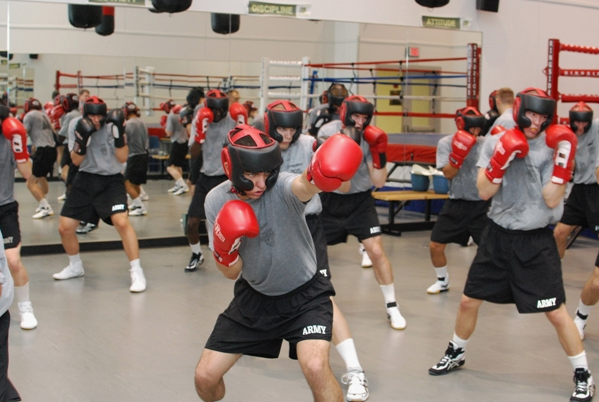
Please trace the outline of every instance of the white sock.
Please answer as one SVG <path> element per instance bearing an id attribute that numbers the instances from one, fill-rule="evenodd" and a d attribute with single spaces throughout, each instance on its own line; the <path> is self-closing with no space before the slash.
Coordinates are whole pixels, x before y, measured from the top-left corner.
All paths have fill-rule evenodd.
<path id="1" fill-rule="evenodd" d="M 78 253 L 74 255 L 68 255 L 69 260 L 71 265 L 75 265 L 77 263 L 82 263 L 81 258 L 79 253 Z"/>
<path id="2" fill-rule="evenodd" d="M 199 241 L 197 244 L 190 244 L 191 249 L 194 254 L 201 254 L 201 249 Z"/>
<path id="3" fill-rule="evenodd" d="M 388 285 L 380 285 L 380 287 L 384 296 L 385 302 L 388 304 L 396 301 L 395 292 L 393 283 L 392 283 Z"/>
<path id="4" fill-rule="evenodd" d="M 435 272 L 437 277 L 440 281 L 447 282 L 448 276 L 447 269 L 447 265 L 444 266 L 439 268 L 434 267 Z"/>
<path id="5" fill-rule="evenodd" d="M 186 185 L 184 180 L 182 179 L 184 178 L 181 178 L 177 180 L 175 184 L 179 186 L 180 187 L 185 187 Z"/>
<path id="6" fill-rule="evenodd" d="M 352 338 L 349 338 L 338 344 L 336 348 L 344 361 L 346 365 L 348 371 L 352 370 L 355 371 L 363 371 L 358 359 L 357 352 Z"/>
<path id="7" fill-rule="evenodd" d="M 144 189 L 142 189 L 144 188 L 140 186 L 140 195 L 147 195 Z"/>
<path id="8" fill-rule="evenodd" d="M 130 266 L 132 270 L 135 269 L 142 269 L 140 263 L 140 259 L 137 259 L 130 261 Z"/>
<path id="9" fill-rule="evenodd" d="M 15 295 L 17 302 L 23 302 L 30 301 L 29 288 L 29 283 L 28 281 L 25 285 L 21 286 L 16 286 L 14 287 Z"/>
<path id="10" fill-rule="evenodd" d="M 465 350 L 466 346 L 469 341 L 470 340 L 465 340 L 457 336 L 454 331 L 454 333 L 452 341 L 454 344 L 456 346 Z"/>
<path id="11" fill-rule="evenodd" d="M 46 199 L 44 197 L 39 203 L 40 207 L 45 208 L 50 208 L 50 206 Z"/>
<path id="12" fill-rule="evenodd" d="M 574 369 L 579 368 L 583 368 L 588 370 L 588 364 L 587 360 L 586 353 L 584 350 L 583 352 L 575 356 L 568 356 L 569 359 Z"/>
<path id="13" fill-rule="evenodd" d="M 583 303 L 582 300 L 579 300 L 579 304 L 578 311 L 581 315 L 586 316 L 588 316 L 591 311 L 593 307 L 594 306 L 588 306 Z"/>
<path id="14" fill-rule="evenodd" d="M 137 206 L 143 208 L 144 206 L 141 200 L 141 197 L 138 196 L 137 198 L 132 200 L 132 204 L 135 206 Z"/>

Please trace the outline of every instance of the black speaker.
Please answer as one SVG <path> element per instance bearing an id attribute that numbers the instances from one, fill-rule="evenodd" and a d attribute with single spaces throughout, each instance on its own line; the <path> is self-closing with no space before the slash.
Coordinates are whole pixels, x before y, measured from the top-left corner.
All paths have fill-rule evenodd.
<path id="1" fill-rule="evenodd" d="M 423 7 L 432 8 L 442 7 L 448 4 L 450 0 L 416 0 L 417 3 Z"/>
<path id="2" fill-rule="evenodd" d="M 499 0 L 476 0 L 476 9 L 479 10 L 494 12 L 498 12 L 499 4 Z"/>
<path id="3" fill-rule="evenodd" d="M 153 9 L 150 9 L 150 11 L 155 12 L 176 13 L 185 11 L 192 5 L 192 0 L 152 0 Z"/>
<path id="4" fill-rule="evenodd" d="M 226 14 L 212 13 L 211 16 L 212 30 L 216 33 L 221 34 L 225 34 L 234 33 L 238 31 L 240 26 L 240 16 L 233 14 Z"/>
<path id="5" fill-rule="evenodd" d="M 29 54 L 29 58 L 33 60 L 37 60 L 39 57 L 39 55 L 37 54 Z"/>
<path id="6" fill-rule="evenodd" d="M 10 54 L 6 51 L 0 51 L 0 57 L 5 58 L 9 57 L 7 58 L 10 60 L 14 59 L 13 58 L 13 54 L 11 52 Z"/>
<path id="7" fill-rule="evenodd" d="M 71 25 L 77 28 L 90 28 L 98 26 L 102 23 L 102 15 L 103 15 L 101 6 L 85 5 L 72 4 L 68 4 L 68 9 L 69 21 Z"/>

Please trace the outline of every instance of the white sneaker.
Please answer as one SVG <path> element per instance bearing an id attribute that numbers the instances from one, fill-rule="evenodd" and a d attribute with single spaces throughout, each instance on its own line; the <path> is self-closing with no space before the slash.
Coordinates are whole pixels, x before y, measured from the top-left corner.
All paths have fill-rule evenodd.
<path id="1" fill-rule="evenodd" d="M 143 216 L 147 215 L 147 210 L 143 207 L 136 206 L 128 212 L 129 216 Z"/>
<path id="2" fill-rule="evenodd" d="M 368 381 L 363 371 L 351 371 L 342 376 L 341 382 L 348 385 L 348 388 L 346 398 L 347 401 L 365 401 L 369 398 Z"/>
<path id="3" fill-rule="evenodd" d="M 396 302 L 387 303 L 387 315 L 390 322 L 392 328 L 398 330 L 402 330 L 406 328 L 406 321 L 400 312 Z"/>
<path id="4" fill-rule="evenodd" d="M 29 330 L 37 327 L 38 323 L 34 315 L 31 301 L 27 301 L 25 302 L 19 302 L 18 307 L 21 320 L 20 326 L 23 329 Z"/>
<path id="5" fill-rule="evenodd" d="M 573 320 L 578 330 L 581 340 L 584 340 L 585 334 L 584 336 L 584 331 L 588 317 L 588 315 L 585 316 L 579 313 L 578 309 L 577 308 L 576 312 L 574 320 Z"/>
<path id="6" fill-rule="evenodd" d="M 362 259 L 361 266 L 364 268 L 369 268 L 373 266 L 372 262 L 369 257 L 363 245 L 361 243 L 360 248 L 360 252 L 362 255 Z"/>
<path id="7" fill-rule="evenodd" d="M 439 294 L 439 293 L 448 291 L 450 287 L 448 277 L 447 277 L 442 280 L 439 279 L 432 285 L 427 289 L 427 293 L 430 294 Z"/>
<path id="8" fill-rule="evenodd" d="M 149 201 L 149 195 L 145 193 L 144 193 L 140 195 L 141 201 Z"/>
<path id="9" fill-rule="evenodd" d="M 50 216 L 54 215 L 54 213 L 51 207 L 42 207 L 37 213 L 32 216 L 33 219 L 42 219 L 48 216 Z"/>
<path id="10" fill-rule="evenodd" d="M 137 293 L 142 292 L 146 290 L 146 280 L 142 268 L 135 269 L 130 269 L 131 279 L 132 285 L 131 283 L 130 292 Z"/>
<path id="11" fill-rule="evenodd" d="M 65 201 L 67 197 L 66 193 L 65 192 L 64 194 L 58 197 L 57 198 L 58 201 Z"/>
<path id="12" fill-rule="evenodd" d="M 81 262 L 74 264 L 70 264 L 60 272 L 53 275 L 53 278 L 57 280 L 63 280 L 80 277 L 84 275 L 84 270 Z"/>
<path id="13" fill-rule="evenodd" d="M 189 192 L 189 188 L 186 184 L 185 186 L 179 188 L 177 191 L 173 192 L 173 195 L 181 195 L 185 193 Z"/>
<path id="14" fill-rule="evenodd" d="M 169 189 L 168 188 L 168 193 L 173 193 L 177 191 L 180 187 L 178 184 L 175 184 L 175 186 Z"/>

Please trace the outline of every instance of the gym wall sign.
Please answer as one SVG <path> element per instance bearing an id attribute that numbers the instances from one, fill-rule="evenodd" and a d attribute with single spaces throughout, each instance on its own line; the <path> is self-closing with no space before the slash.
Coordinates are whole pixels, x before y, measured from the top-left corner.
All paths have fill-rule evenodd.
<path id="1" fill-rule="evenodd" d="M 88 0 L 89 3 L 94 3 L 113 4 L 132 5 L 145 6 L 145 0 Z"/>
<path id="2" fill-rule="evenodd" d="M 431 16 L 422 16 L 422 21 L 423 27 L 428 28 L 435 28 L 454 29 L 459 30 L 461 29 L 460 18 L 433 17 Z"/>
<path id="3" fill-rule="evenodd" d="M 311 14 L 309 5 L 280 4 L 260 2 L 256 1 L 250 1 L 248 4 L 248 14 L 259 15 L 271 15 L 293 17 L 309 17 Z"/>

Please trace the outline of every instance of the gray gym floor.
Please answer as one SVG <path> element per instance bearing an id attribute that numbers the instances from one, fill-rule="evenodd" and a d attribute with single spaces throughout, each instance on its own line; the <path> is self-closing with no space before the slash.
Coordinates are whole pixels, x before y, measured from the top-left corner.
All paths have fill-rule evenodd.
<path id="1" fill-rule="evenodd" d="M 69 262 L 65 254 L 23 257 L 30 276 L 31 296 L 39 327 L 30 331 L 20 330 L 16 302 L 11 309 L 10 354 L 9 375 L 25 401 L 198 401 L 193 384 L 194 370 L 205 342 L 219 313 L 227 306 L 232 296 L 234 282 L 225 278 L 216 268 L 212 256 L 203 245 L 206 261 L 200 270 L 191 274 L 183 271 L 190 255 L 189 247 L 141 249 L 141 260 L 148 282 L 147 292 L 140 294 L 129 294 L 128 262 L 123 251 L 87 252 L 82 254 L 86 277 L 61 282 L 52 280 L 52 274 L 61 270 Z M 452 290 L 442 295 L 428 295 L 425 290 L 435 280 L 428 252 L 429 232 L 411 232 L 399 237 L 383 236 L 386 251 L 393 264 L 397 299 L 408 324 L 404 331 L 395 331 L 388 325 L 382 296 L 371 269 L 362 269 L 356 240 L 330 248 L 330 259 L 337 302 L 350 324 L 361 363 L 369 379 L 371 401 L 566 401 L 573 390 L 572 368 L 560 346 L 554 329 L 543 315 L 519 315 L 513 305 L 483 305 L 476 330 L 469 344 L 465 367 L 442 377 L 428 376 L 427 369 L 441 358 L 453 333 L 454 321 L 468 268 L 477 247 L 447 246 Z M 226 376 L 227 401 L 307 401 L 313 399 L 296 361 L 288 360 L 285 346 L 279 359 L 271 360 L 243 357 Z M 164 194 L 173 181 L 148 182 L 148 216 L 131 218 L 139 237 L 161 233 L 181 235 L 180 215 L 186 211 L 191 196 L 174 197 Z M 61 183 L 52 183 L 49 199 L 56 215 L 38 222 L 30 218 L 36 205 L 22 183 L 16 185 L 24 242 L 60 242 L 56 230 L 60 208 L 56 198 L 62 190 Z M 591 272 L 597 252 L 597 241 L 579 237 L 564 259 L 564 278 L 568 300 L 568 311 L 573 314 L 577 306 L 580 290 Z M 599 375 L 599 308 L 591 314 L 584 342 L 591 369 Z M 119 238 L 113 228 L 104 225 L 84 238 L 88 241 Z M 345 366 L 334 347 L 331 352 L 331 367 L 338 378 L 345 373 Z"/>

